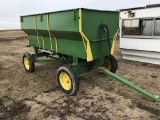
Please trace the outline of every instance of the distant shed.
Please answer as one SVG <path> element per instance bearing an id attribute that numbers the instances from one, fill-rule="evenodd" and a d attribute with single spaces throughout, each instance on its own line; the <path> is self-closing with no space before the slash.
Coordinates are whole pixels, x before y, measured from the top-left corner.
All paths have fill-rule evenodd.
<path id="1" fill-rule="evenodd" d="M 141 7 L 128 9 L 124 9 L 120 11 L 120 47 L 122 50 L 123 59 L 127 59 L 130 60 L 143 62 L 155 64 L 160 64 L 160 4 L 155 4 L 157 5 L 148 5 L 145 7 Z"/>

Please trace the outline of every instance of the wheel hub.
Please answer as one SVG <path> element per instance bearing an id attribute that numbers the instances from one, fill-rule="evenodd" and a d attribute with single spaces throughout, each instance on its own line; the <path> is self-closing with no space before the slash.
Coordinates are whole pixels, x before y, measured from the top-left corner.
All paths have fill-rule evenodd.
<path id="1" fill-rule="evenodd" d="M 27 57 L 24 57 L 24 64 L 26 69 L 29 70 L 29 61 Z"/>
<path id="2" fill-rule="evenodd" d="M 71 80 L 68 74 L 64 72 L 62 72 L 59 77 L 61 86 L 66 90 L 70 90 L 71 88 Z"/>

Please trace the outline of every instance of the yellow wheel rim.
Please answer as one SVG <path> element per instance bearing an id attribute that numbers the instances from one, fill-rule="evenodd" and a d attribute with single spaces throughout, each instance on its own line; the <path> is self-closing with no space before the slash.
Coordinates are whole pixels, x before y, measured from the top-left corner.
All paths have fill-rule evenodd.
<path id="1" fill-rule="evenodd" d="M 72 89 L 71 88 L 71 80 L 67 73 L 63 72 L 59 74 L 61 75 L 59 77 L 60 83 L 63 88 L 63 89 L 68 90 Z"/>
<path id="2" fill-rule="evenodd" d="M 29 61 L 27 57 L 24 57 L 24 65 L 27 70 L 29 70 L 30 66 L 29 65 Z"/>
<path id="3" fill-rule="evenodd" d="M 108 63 L 107 70 L 109 70 L 110 72 L 111 68 L 111 63 L 108 59 L 106 62 Z"/>

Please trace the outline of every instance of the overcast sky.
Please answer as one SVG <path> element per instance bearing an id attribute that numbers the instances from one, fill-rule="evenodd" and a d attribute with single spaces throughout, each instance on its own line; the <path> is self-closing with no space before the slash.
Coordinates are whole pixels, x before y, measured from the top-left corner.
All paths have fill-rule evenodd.
<path id="1" fill-rule="evenodd" d="M 0 0 L 0 30 L 5 29 L 20 29 L 20 16 L 25 15 L 33 14 L 37 13 L 41 13 L 54 11 L 61 10 L 76 8 L 87 8 L 105 10 L 115 10 L 124 8 L 139 7 L 144 6 L 150 4 L 155 4 L 160 3 L 160 0 Z"/>

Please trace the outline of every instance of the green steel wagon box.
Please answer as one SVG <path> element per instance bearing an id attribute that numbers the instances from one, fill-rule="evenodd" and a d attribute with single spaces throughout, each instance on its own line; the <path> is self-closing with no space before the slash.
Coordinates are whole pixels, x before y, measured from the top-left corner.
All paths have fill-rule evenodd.
<path id="1" fill-rule="evenodd" d="M 115 74 L 111 74 L 111 72 L 115 73 L 117 69 L 117 62 L 113 54 L 114 49 L 114 45 L 118 31 L 119 23 L 119 12 L 115 11 L 105 11 L 86 9 L 81 8 L 75 9 L 62 11 L 52 12 L 40 14 L 21 16 L 21 29 L 28 35 L 29 45 L 27 46 L 33 46 L 35 54 L 25 53 L 23 56 L 23 63 L 24 67 L 27 72 L 33 72 L 35 68 L 35 62 L 62 62 L 66 64 L 58 69 L 57 74 L 57 78 L 60 88 L 66 93 L 70 95 L 74 95 L 78 90 L 79 86 L 79 82 L 78 75 L 89 72 L 94 69 L 105 72 L 107 68 L 108 75 L 115 77 Z M 39 58 L 46 55 L 47 59 L 41 59 Z"/>
<path id="2" fill-rule="evenodd" d="M 26 16 L 22 16 L 21 19 L 22 30 L 26 32 L 29 36 L 29 45 L 36 47 L 36 49 L 43 49 L 48 50 L 54 53 L 58 53 L 63 54 L 69 56 L 74 56 L 78 58 L 85 59 L 88 61 L 92 61 L 99 58 L 100 54 L 100 52 L 106 57 L 109 53 L 109 49 L 107 39 L 108 36 L 104 36 L 102 39 L 102 51 L 100 51 L 99 39 L 99 28 L 102 24 L 106 24 L 108 27 L 110 34 L 111 38 L 109 38 L 110 42 L 110 46 L 112 43 L 112 38 L 116 32 L 118 28 L 119 14 L 118 12 L 108 11 L 100 11 L 84 9 L 78 9 L 74 10 L 71 10 L 63 11 L 48 13 L 33 15 Z"/>

